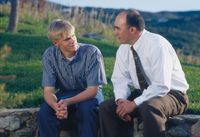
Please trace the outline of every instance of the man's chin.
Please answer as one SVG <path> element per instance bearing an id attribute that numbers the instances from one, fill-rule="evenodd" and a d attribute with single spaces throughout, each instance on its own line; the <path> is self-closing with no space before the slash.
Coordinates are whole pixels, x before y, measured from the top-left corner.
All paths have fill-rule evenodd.
<path id="1" fill-rule="evenodd" d="M 122 44 L 120 40 L 118 39 L 117 38 L 117 43 L 120 44 Z"/>
<path id="2" fill-rule="evenodd" d="M 79 49 L 77 47 L 75 47 L 72 49 L 71 50 L 75 52 Z"/>
<path id="3" fill-rule="evenodd" d="M 76 51 L 78 48 L 79 47 L 75 45 L 71 47 L 71 51 L 72 50 Z"/>
<path id="4" fill-rule="evenodd" d="M 119 39 L 118 38 L 118 43 L 121 44 L 125 44 L 125 42 Z"/>
<path id="5" fill-rule="evenodd" d="M 125 42 L 121 42 L 123 41 L 119 42 L 121 44 L 128 44 Z"/>

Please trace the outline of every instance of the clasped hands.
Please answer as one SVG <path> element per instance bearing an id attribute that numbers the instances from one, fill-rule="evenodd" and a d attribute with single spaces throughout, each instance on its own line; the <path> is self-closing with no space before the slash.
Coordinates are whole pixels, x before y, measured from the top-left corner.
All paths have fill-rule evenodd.
<path id="1" fill-rule="evenodd" d="M 54 105 L 55 106 L 54 109 L 56 112 L 56 117 L 59 119 L 67 119 L 68 115 L 68 111 L 67 107 L 68 103 L 66 98 L 65 100 L 61 100 Z"/>
<path id="2" fill-rule="evenodd" d="M 136 105 L 134 101 L 130 101 L 125 99 L 118 99 L 117 102 L 117 106 L 116 113 L 123 121 L 130 122 L 131 120 L 131 118 L 130 113 L 132 112 L 136 109 Z"/>

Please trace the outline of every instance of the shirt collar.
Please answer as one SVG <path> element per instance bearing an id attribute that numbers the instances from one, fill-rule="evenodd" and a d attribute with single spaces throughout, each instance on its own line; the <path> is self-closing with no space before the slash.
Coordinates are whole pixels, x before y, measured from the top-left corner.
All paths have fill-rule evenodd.
<path id="1" fill-rule="evenodd" d="M 137 51 L 138 48 L 140 47 L 142 40 L 144 36 L 147 31 L 144 29 L 142 32 L 141 36 L 139 38 L 134 44 L 135 45 L 130 45 L 134 47 L 133 48 Z"/>
<path id="2" fill-rule="evenodd" d="M 60 58 L 67 61 L 69 63 L 73 62 L 80 58 L 80 46 L 78 42 L 77 49 L 76 54 L 75 54 L 73 59 L 70 61 L 63 56 L 59 48 L 57 46 L 56 48 L 59 55 L 59 59 Z"/>

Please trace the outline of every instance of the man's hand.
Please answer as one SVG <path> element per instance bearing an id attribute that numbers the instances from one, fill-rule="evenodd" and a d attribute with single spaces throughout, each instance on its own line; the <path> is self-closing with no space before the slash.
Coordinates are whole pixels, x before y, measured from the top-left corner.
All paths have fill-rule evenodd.
<path id="1" fill-rule="evenodd" d="M 64 108 L 56 112 L 56 115 L 58 119 L 67 119 L 68 115 L 68 112 L 67 107 L 64 107 Z"/>
<path id="2" fill-rule="evenodd" d="M 131 101 L 123 99 L 119 99 L 117 102 L 117 107 L 116 112 L 117 114 L 122 120 L 127 121 L 131 121 L 131 118 L 129 114 L 135 110 L 137 106 L 136 105 L 134 101 Z"/>
<path id="3" fill-rule="evenodd" d="M 131 122 L 132 119 L 130 115 L 128 114 L 127 113 L 124 117 L 120 117 L 123 121 L 127 122 Z"/>
<path id="4" fill-rule="evenodd" d="M 68 98 L 63 100 L 61 99 L 58 103 L 58 105 L 61 110 L 68 106 L 69 104 L 69 99 Z"/>
<path id="5" fill-rule="evenodd" d="M 61 100 L 57 103 L 58 107 L 57 112 L 56 110 L 56 115 L 58 119 L 66 119 L 68 115 L 67 104 L 68 106 L 67 99 L 63 100 Z"/>
<path id="6" fill-rule="evenodd" d="M 57 98 L 55 94 L 54 95 L 55 88 L 53 87 L 44 87 L 44 97 L 46 102 L 54 109 L 56 113 L 56 117 L 59 119 L 62 119 L 67 118 L 68 112 L 65 104 L 64 106 L 63 103 L 57 103 Z"/>

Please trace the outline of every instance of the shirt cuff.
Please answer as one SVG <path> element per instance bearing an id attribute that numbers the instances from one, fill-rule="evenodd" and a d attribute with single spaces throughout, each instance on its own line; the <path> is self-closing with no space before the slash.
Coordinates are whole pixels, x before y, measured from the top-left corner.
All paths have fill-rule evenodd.
<path id="1" fill-rule="evenodd" d="M 115 101 L 117 101 L 119 99 L 126 99 L 126 97 L 119 96 L 115 96 Z"/>
<path id="2" fill-rule="evenodd" d="M 144 102 L 145 101 L 143 97 L 144 96 L 140 96 L 136 98 L 135 97 L 134 101 L 137 106 L 138 106 Z"/>

